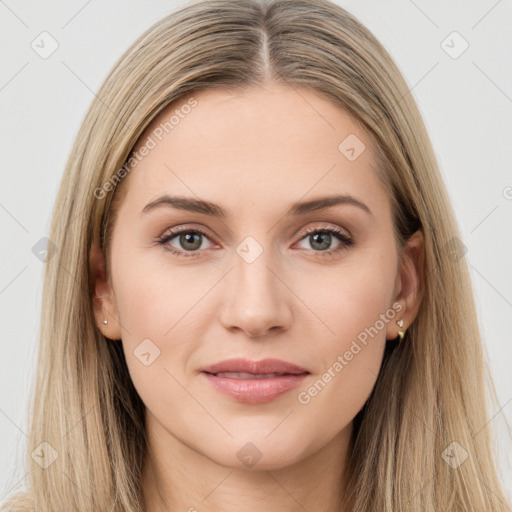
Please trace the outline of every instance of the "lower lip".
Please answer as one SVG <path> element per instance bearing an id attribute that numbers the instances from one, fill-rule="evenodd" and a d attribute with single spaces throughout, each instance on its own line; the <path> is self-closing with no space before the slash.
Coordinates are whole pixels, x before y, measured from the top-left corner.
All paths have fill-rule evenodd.
<path id="1" fill-rule="evenodd" d="M 201 372 L 212 385 L 216 389 L 220 392 L 233 398 L 240 402 L 256 404 L 268 402 L 299 386 L 308 374 L 288 374 L 280 376 L 261 379 L 246 379 L 223 377 L 218 377 L 212 374 Z"/>

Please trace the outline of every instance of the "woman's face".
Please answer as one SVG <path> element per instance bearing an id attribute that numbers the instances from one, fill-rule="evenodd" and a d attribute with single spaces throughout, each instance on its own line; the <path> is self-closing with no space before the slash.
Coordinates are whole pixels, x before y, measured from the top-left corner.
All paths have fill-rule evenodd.
<path id="1" fill-rule="evenodd" d="M 324 447 L 337 436 L 348 437 L 353 419 L 369 396 L 378 375 L 386 340 L 398 336 L 397 320 L 407 317 L 405 300 L 398 301 L 403 283 L 398 270 L 390 204 L 377 177 L 370 139 L 343 110 L 310 90 L 275 85 L 234 93 L 205 90 L 169 107 L 154 120 L 140 140 L 125 185 L 127 189 L 113 230 L 110 282 L 98 291 L 112 303 L 104 302 L 109 326 L 101 327 L 107 338 L 121 339 L 131 377 L 147 409 L 148 428 L 161 447 L 183 445 L 217 463 L 234 467 L 276 468 L 299 461 Z M 234 358 L 255 362 L 267 359 L 281 360 L 284 366 L 227 367 L 224 371 L 246 371 L 242 374 L 208 375 L 203 368 Z M 252 373 L 289 375 L 256 377 Z M 341 198 L 324 203 L 324 198 Z"/>

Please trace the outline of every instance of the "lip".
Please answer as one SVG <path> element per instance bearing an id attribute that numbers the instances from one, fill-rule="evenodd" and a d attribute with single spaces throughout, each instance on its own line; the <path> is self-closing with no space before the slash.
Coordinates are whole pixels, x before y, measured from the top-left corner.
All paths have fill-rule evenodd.
<path id="1" fill-rule="evenodd" d="M 268 374 L 272 373 L 295 374 L 309 373 L 307 369 L 285 361 L 277 359 L 265 359 L 258 361 L 253 361 L 243 358 L 235 358 L 216 363 L 212 365 L 201 368 L 201 371 L 209 373 L 232 372 L 242 372 L 254 374 Z"/>
<path id="2" fill-rule="evenodd" d="M 222 361 L 206 367 L 201 368 L 201 373 L 216 390 L 240 402 L 255 404 L 268 402 L 299 386 L 310 372 L 306 369 L 291 363 L 276 359 L 267 359 L 256 361 L 240 358 Z M 265 378 L 241 378 L 213 375 L 222 372 L 248 373 L 254 375 L 275 374 L 281 375 Z"/>

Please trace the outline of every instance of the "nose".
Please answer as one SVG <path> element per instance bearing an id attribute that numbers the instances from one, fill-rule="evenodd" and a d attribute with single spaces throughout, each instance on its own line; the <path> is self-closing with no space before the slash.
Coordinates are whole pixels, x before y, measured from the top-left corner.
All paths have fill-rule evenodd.
<path id="1" fill-rule="evenodd" d="M 241 331 L 250 337 L 262 337 L 269 333 L 287 330 L 291 324 L 292 318 L 292 312 L 289 301 L 291 301 L 293 296 L 284 283 L 285 279 L 278 270 L 273 269 L 277 266 L 271 262 L 270 251 L 264 251 L 257 259 L 249 263 L 235 252 L 233 262 L 234 268 L 226 277 L 224 284 L 225 299 L 221 308 L 220 319 L 223 326 L 230 331 Z"/>

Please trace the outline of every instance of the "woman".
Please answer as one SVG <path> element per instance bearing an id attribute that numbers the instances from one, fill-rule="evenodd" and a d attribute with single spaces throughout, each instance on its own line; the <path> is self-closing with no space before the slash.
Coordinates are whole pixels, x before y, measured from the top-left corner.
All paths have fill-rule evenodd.
<path id="1" fill-rule="evenodd" d="M 460 247 L 460 235 L 422 119 L 405 82 L 387 52 L 353 16 L 325 0 L 214 0 L 192 3 L 160 21 L 140 37 L 114 67 L 89 110 L 72 151 L 56 203 L 50 237 L 58 249 L 47 265 L 34 413 L 30 431 L 27 490 L 14 495 L 1 510 L 72 511 L 255 510 L 364 511 L 510 511 L 492 459 L 484 386 L 494 391 L 486 368 L 467 266 Z"/>

